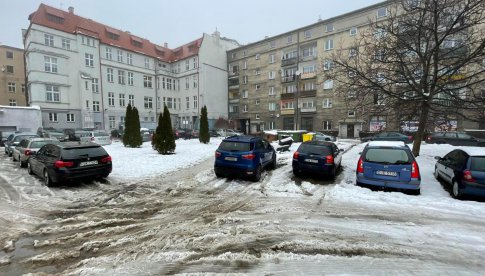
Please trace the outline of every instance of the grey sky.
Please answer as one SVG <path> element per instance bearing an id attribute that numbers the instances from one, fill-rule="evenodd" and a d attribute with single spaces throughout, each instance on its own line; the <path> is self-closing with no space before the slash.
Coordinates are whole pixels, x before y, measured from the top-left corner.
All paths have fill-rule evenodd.
<path id="1" fill-rule="evenodd" d="M 74 6 L 76 14 L 124 31 L 129 31 L 133 34 L 146 38 L 155 43 L 159 44 L 168 43 L 169 48 L 175 48 L 198 38 L 204 33 L 213 33 L 217 27 L 222 36 L 234 39 L 243 44 L 259 41 L 266 36 L 273 36 L 314 23 L 320 18 L 324 19 L 332 17 L 383 1 L 384 0 L 302 0 L 298 1 L 278 0 L 252 0 L 238 1 L 216 0 L 182 0 L 178 1 L 152 0 L 82 0 L 46 0 L 42 1 L 34 0 L 0 0 L 0 43 L 14 47 L 23 48 L 20 29 L 29 27 L 28 15 L 36 10 L 41 2 L 65 10 L 70 6 Z"/>

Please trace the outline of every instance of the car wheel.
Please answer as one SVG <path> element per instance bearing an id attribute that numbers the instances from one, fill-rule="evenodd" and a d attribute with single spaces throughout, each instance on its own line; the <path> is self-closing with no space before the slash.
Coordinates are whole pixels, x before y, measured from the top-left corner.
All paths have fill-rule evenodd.
<path id="1" fill-rule="evenodd" d="M 411 195 L 415 195 L 416 196 L 420 195 L 420 189 L 416 189 L 418 190 L 410 190 L 409 193 Z"/>
<path id="2" fill-rule="evenodd" d="M 297 169 L 293 169 L 293 173 L 296 177 L 300 177 L 301 175 L 301 174 Z"/>
<path id="3" fill-rule="evenodd" d="M 16 162 L 17 161 L 15 157 L 16 156 L 12 154 L 12 162 Z"/>
<path id="4" fill-rule="evenodd" d="M 336 176 L 336 173 L 337 169 L 335 165 L 334 164 L 332 171 L 330 172 L 330 176 L 333 180 Z"/>
<path id="5" fill-rule="evenodd" d="M 452 188 L 451 192 L 452 197 L 456 199 L 460 199 L 462 196 L 463 195 L 459 186 L 458 182 L 455 180 L 453 180 Z"/>
<path id="6" fill-rule="evenodd" d="M 276 157 L 276 153 L 273 153 L 273 156 L 272 161 L 269 166 L 270 169 L 272 170 L 276 169 L 276 163 L 277 165 Z"/>
<path id="7" fill-rule="evenodd" d="M 31 166 L 30 162 L 28 162 L 27 165 L 27 170 L 30 175 L 33 175 L 34 173 Z"/>
<path id="8" fill-rule="evenodd" d="M 439 180 L 440 176 L 439 178 L 439 174 L 436 166 L 435 165 L 434 175 L 435 179 Z"/>
<path id="9" fill-rule="evenodd" d="M 252 181 L 253 180 L 254 182 L 258 182 L 261 178 L 262 168 L 260 164 L 255 171 L 254 174 Z"/>
<path id="10" fill-rule="evenodd" d="M 8 153 L 8 157 L 12 157 L 12 152 L 9 151 Z"/>
<path id="11" fill-rule="evenodd" d="M 50 187 L 54 185 L 54 184 L 46 168 L 44 171 L 44 182 L 47 187 Z"/>

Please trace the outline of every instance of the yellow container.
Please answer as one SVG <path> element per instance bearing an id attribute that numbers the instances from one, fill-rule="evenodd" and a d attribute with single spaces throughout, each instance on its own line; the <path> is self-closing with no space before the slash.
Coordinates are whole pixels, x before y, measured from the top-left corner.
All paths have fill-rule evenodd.
<path id="1" fill-rule="evenodd" d="M 303 134 L 302 137 L 303 142 L 310 141 L 313 139 L 313 135 L 315 134 L 306 133 L 308 134 Z"/>

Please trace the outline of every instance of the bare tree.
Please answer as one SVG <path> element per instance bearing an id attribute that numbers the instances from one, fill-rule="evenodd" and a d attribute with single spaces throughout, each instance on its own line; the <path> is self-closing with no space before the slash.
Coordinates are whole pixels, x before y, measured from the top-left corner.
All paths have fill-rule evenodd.
<path id="1" fill-rule="evenodd" d="M 470 120 L 483 120 L 485 69 L 485 5 L 483 0 L 397 0 L 388 2 L 387 12 L 381 18 L 369 19 L 368 27 L 362 27 L 352 43 L 343 44 L 323 66 L 328 69 L 328 62 L 332 63 L 331 70 L 325 70 L 326 77 L 335 80 L 337 93 L 344 94 L 341 98 L 349 99 L 346 94 L 352 93 L 354 100 L 348 103 L 353 105 L 354 109 L 374 114 L 392 114 L 398 123 L 408 120 L 415 120 L 419 122 L 412 153 L 419 155 L 421 142 L 426 129 L 435 121 L 446 120 L 448 116 Z"/>

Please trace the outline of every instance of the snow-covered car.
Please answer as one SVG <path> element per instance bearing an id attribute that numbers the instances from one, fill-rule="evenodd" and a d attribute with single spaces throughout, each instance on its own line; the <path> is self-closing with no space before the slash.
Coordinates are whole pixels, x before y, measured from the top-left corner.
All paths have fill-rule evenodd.
<path id="1" fill-rule="evenodd" d="M 313 135 L 312 140 L 317 141 L 336 141 L 336 137 L 319 132 L 315 132 Z"/>
<path id="2" fill-rule="evenodd" d="M 13 150 L 12 159 L 14 162 L 18 160 L 20 167 L 25 167 L 29 159 L 32 155 L 36 154 L 37 150 L 46 144 L 60 144 L 59 140 L 50 138 L 32 138 L 28 139 L 23 139 Z"/>
<path id="3" fill-rule="evenodd" d="M 236 136 L 240 136 L 244 134 L 233 129 L 220 129 L 216 132 L 221 136 L 225 137 Z"/>
<path id="4" fill-rule="evenodd" d="M 86 136 L 82 136 L 80 137 L 80 141 L 84 143 L 89 142 L 93 142 L 100 145 L 109 145 L 112 143 L 110 135 L 107 132 L 103 131 L 90 131 L 88 135 Z"/>

